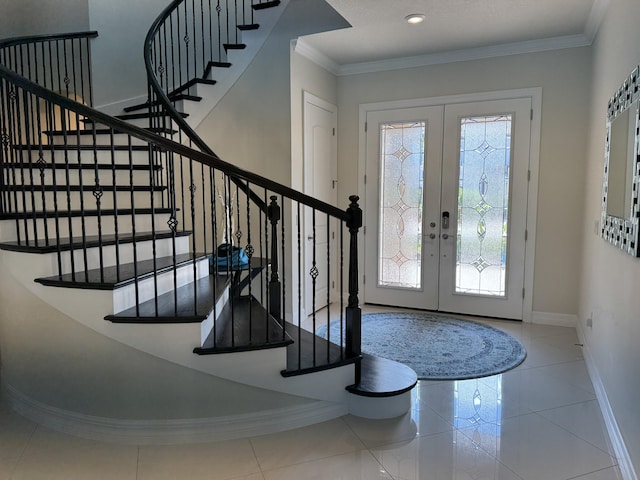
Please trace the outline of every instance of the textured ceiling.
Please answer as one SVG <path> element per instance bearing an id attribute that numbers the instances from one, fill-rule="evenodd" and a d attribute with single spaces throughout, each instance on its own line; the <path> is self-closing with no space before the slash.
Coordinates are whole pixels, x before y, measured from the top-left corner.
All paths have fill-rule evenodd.
<path id="1" fill-rule="evenodd" d="M 351 28 L 304 37 L 305 43 L 328 57 L 338 65 L 344 65 L 458 51 L 477 48 L 516 44 L 541 40 L 554 41 L 584 37 L 586 44 L 590 43 L 599 21 L 598 17 L 606 0 L 326 0 L 329 4 L 351 24 Z M 422 24 L 408 25 L 403 18 L 410 13 L 423 13 L 427 18 Z"/>

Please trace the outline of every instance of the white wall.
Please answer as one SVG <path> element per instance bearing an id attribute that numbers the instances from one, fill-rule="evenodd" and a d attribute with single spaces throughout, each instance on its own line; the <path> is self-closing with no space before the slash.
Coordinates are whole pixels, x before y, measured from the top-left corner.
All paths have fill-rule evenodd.
<path id="1" fill-rule="evenodd" d="M 534 312 L 548 312 L 562 316 L 577 314 L 582 224 L 582 202 L 584 178 L 584 164 L 587 124 L 590 62 L 590 48 L 578 48 L 416 68 L 376 73 L 339 77 L 339 199 L 358 190 L 358 105 L 367 103 L 533 87 L 542 87 L 542 115 L 539 190 L 533 306 Z"/>
<path id="2" fill-rule="evenodd" d="M 582 251 L 582 282 L 580 290 L 579 314 L 580 328 L 591 363 L 592 375 L 601 381 L 610 405 L 636 470 L 640 473 L 640 417 L 636 401 L 640 396 L 640 312 L 640 260 L 630 257 L 602 240 L 594 230 L 600 216 L 603 172 L 606 108 L 609 99 L 640 61 L 640 27 L 640 3 L 636 0 L 612 0 L 593 46 L 593 67 L 590 75 L 593 80 L 587 154 L 585 161 L 586 184 L 584 200 L 585 222 L 582 232 L 584 243 Z M 593 328 L 586 327 L 586 320 L 591 316 L 593 320 Z"/>
<path id="3" fill-rule="evenodd" d="M 94 91 L 94 105 L 100 107 L 122 100 L 147 96 L 146 70 L 144 66 L 143 47 L 145 37 L 154 20 L 169 3 L 168 0 L 137 0 L 133 1 L 115 0 L 88 0 L 89 8 L 89 22 L 92 30 L 98 31 L 99 37 L 92 42 L 92 60 Z"/>
<path id="4" fill-rule="evenodd" d="M 32 0 L 0 0 L 0 38 L 6 38 L 17 36 L 75 32 L 90 30 L 89 29 L 88 0 L 58 0 L 54 1 Z"/>

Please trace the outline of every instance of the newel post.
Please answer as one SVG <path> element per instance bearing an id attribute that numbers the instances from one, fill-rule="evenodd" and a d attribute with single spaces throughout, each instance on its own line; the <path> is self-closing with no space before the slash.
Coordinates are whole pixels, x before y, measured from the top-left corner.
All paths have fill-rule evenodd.
<path id="1" fill-rule="evenodd" d="M 281 216 L 281 212 L 280 207 L 277 203 L 277 196 L 270 196 L 271 202 L 268 207 L 268 217 L 271 224 L 271 256 L 270 261 L 271 269 L 269 285 L 269 313 L 279 321 L 281 317 L 281 307 L 280 303 L 281 293 L 281 287 L 278 270 L 278 253 L 277 230 L 277 226 Z"/>
<path id="2" fill-rule="evenodd" d="M 358 231 L 362 227 L 363 217 L 362 211 L 358 204 L 359 197 L 354 195 L 349 197 L 351 202 L 347 210 L 348 217 L 347 224 L 350 236 L 349 260 L 348 275 L 348 304 L 346 310 L 346 345 L 345 345 L 347 356 L 357 356 L 361 355 L 361 310 L 359 304 L 358 292 L 359 288 L 358 283 L 359 279 L 358 270 Z M 356 373 L 355 384 L 359 383 L 361 372 L 359 360 L 356 364 Z"/>

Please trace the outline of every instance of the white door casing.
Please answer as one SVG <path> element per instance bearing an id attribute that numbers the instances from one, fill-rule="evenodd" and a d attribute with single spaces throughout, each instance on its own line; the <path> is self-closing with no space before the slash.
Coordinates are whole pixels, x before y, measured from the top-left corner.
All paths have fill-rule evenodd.
<path id="1" fill-rule="evenodd" d="M 307 92 L 304 92 L 303 105 L 303 127 L 304 131 L 303 146 L 303 183 L 304 193 L 335 206 L 337 201 L 337 107 Z M 329 265 L 316 265 L 319 273 L 315 281 L 315 290 L 310 274 L 314 261 L 314 248 L 317 253 L 316 258 L 326 259 L 326 251 L 335 252 L 336 228 L 335 222 L 329 222 L 326 215 L 318 212 L 314 213 L 309 207 L 303 210 L 303 251 L 304 265 L 302 271 L 302 283 L 304 291 L 303 303 L 304 317 L 326 306 L 335 290 L 336 261 Z"/>

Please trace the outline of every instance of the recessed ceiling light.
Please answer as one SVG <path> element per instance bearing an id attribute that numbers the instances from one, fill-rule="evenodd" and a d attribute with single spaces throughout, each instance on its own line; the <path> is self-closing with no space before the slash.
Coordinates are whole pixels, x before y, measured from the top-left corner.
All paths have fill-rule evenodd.
<path id="1" fill-rule="evenodd" d="M 417 24 L 422 23 L 425 19 L 425 15 L 423 14 L 410 14 L 405 17 L 405 21 L 410 24 Z"/>

